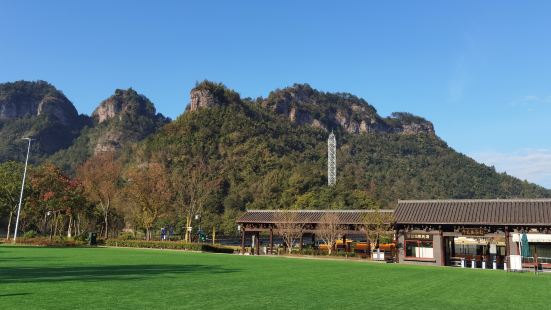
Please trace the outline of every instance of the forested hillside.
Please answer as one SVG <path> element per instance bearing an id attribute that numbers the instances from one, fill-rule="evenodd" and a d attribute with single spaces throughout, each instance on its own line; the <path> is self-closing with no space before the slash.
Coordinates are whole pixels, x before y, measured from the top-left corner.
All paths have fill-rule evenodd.
<path id="1" fill-rule="evenodd" d="M 200 214 L 202 229 L 215 228 L 227 234 L 235 233 L 235 218 L 246 209 L 274 209 L 278 208 L 329 209 L 393 208 L 399 199 L 551 197 L 551 191 L 496 171 L 452 149 L 438 137 L 432 123 L 421 117 L 402 112 L 383 117 L 363 99 L 344 93 L 324 93 L 302 84 L 274 91 L 266 98 L 242 99 L 238 93 L 220 84 L 204 81 L 192 89 L 188 109 L 173 122 L 158 114 L 150 100 L 131 89 L 120 90 L 100 104 L 91 117 L 79 116 L 70 102 L 52 86 L 44 82 L 6 84 L 0 90 L 0 151 L 3 173 L 15 181 L 15 163 L 8 163 L 7 158 L 22 161 L 23 150 L 17 145 L 17 155 L 13 150 L 20 136 L 38 134 L 46 142 L 51 137 L 66 137 L 55 151 L 33 150 L 34 166 L 30 170 L 30 181 L 22 221 L 24 228 L 46 232 L 43 210 L 50 210 L 59 232 L 84 231 L 88 225 L 106 234 L 116 233 L 125 226 L 144 230 L 149 235 L 153 229 L 173 226 L 179 234 L 182 227 L 191 226 L 191 219 Z M 337 135 L 337 184 L 333 187 L 327 186 L 327 137 L 331 130 Z M 13 192 L 18 186 L 2 180 L 0 194 L 3 203 L 0 221 L 8 223 L 14 207 Z M 47 160 L 62 168 L 38 164 Z M 51 128 L 65 128 L 61 133 Z"/>
<path id="2" fill-rule="evenodd" d="M 344 127 L 326 122 L 336 132 L 338 143 L 338 184 L 333 188 L 326 186 L 327 144 L 328 130 L 309 124 L 298 124 L 250 100 L 241 100 L 236 93 L 219 85 L 206 83 L 197 88 L 205 95 L 205 89 L 218 94 L 204 101 L 210 104 L 195 104 L 192 109 L 139 145 L 127 160 L 135 165 L 145 162 L 159 162 L 175 173 L 186 175 L 192 171 L 198 162 L 203 162 L 208 167 L 204 180 L 217 180 L 218 185 L 205 202 L 204 212 L 230 219 L 245 209 L 304 208 L 309 209 L 346 208 L 393 207 L 398 199 L 549 197 L 551 192 L 543 188 L 500 173 L 453 150 L 430 130 L 425 132 L 409 133 L 403 131 L 351 133 Z M 404 122 L 411 124 L 411 118 Z"/>

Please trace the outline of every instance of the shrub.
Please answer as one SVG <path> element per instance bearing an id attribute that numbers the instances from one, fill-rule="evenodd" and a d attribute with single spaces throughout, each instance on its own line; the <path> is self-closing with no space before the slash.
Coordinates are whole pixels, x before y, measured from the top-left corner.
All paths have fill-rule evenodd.
<path id="1" fill-rule="evenodd" d="M 195 251 L 209 252 L 220 253 L 232 253 L 235 251 L 231 248 L 225 247 L 208 244 L 198 243 L 171 242 L 169 241 L 154 241 L 132 240 L 113 239 L 109 239 L 105 241 L 105 245 L 110 246 L 125 247 L 146 248 L 169 249 L 173 249 Z"/>
<path id="2" fill-rule="evenodd" d="M 87 242 L 88 238 L 88 232 L 84 232 L 79 235 L 75 236 L 74 239 L 81 242 Z"/>
<path id="3" fill-rule="evenodd" d="M 32 230 L 31 230 L 29 231 L 28 231 L 23 234 L 23 238 L 33 238 L 37 237 L 38 233 L 36 231 Z"/>
<path id="4" fill-rule="evenodd" d="M 134 240 L 136 239 L 133 233 L 129 232 L 122 232 L 119 236 L 118 238 L 121 240 Z"/>
<path id="5" fill-rule="evenodd" d="M 72 239 L 67 239 L 63 237 L 58 236 L 51 239 L 51 241 L 49 237 L 43 237 L 27 238 L 25 237 L 17 239 L 17 243 L 22 244 L 42 246 L 61 247 L 71 247 L 84 245 L 84 243 L 80 241 Z"/>

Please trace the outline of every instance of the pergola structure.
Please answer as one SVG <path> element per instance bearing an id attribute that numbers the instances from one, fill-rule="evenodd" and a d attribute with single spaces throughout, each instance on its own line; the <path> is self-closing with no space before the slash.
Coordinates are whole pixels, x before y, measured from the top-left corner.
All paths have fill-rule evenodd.
<path id="1" fill-rule="evenodd" d="M 290 222 L 300 224 L 301 230 L 301 234 L 299 246 L 302 247 L 304 235 L 310 235 L 314 241 L 316 234 L 320 232 L 320 227 L 327 215 L 334 215 L 335 223 L 341 227 L 340 231 L 342 234 L 343 243 L 346 244 L 346 236 L 363 234 L 365 230 L 365 226 L 383 219 L 384 224 L 390 225 L 394 225 L 393 218 L 394 210 L 247 210 L 236 222 L 240 226 L 241 238 L 241 252 L 244 253 L 245 249 L 245 241 L 248 236 L 257 240 L 252 254 L 260 255 L 260 250 L 259 237 L 261 232 L 269 232 L 269 242 L 268 249 L 271 254 L 273 251 L 273 239 L 274 233 L 278 233 L 279 224 L 283 222 Z M 379 213 L 381 217 L 376 217 Z"/>

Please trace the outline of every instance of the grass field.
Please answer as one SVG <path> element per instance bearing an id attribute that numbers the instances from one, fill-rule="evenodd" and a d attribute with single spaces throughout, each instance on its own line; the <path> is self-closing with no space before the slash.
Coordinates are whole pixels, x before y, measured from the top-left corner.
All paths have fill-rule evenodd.
<path id="1" fill-rule="evenodd" d="M 459 269 L 312 259 L 297 259 L 278 257 L 254 257 L 223 254 L 208 254 L 171 251 L 112 248 L 54 248 L 11 246 L 0 246 L 0 309 L 76 309 L 108 308 L 113 309 L 172 309 L 177 308 L 210 309 L 352 309 L 384 309 L 388 308 L 401 309 L 549 309 L 551 302 L 551 275 L 518 274 L 501 271 Z"/>

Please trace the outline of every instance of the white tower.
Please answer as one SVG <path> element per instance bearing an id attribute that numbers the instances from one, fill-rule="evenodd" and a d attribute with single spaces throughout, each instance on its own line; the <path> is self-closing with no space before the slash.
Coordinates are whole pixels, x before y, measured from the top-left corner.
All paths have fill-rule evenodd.
<path id="1" fill-rule="evenodd" d="M 335 135 L 331 132 L 328 139 L 328 185 L 333 187 L 336 183 L 336 140 Z"/>

